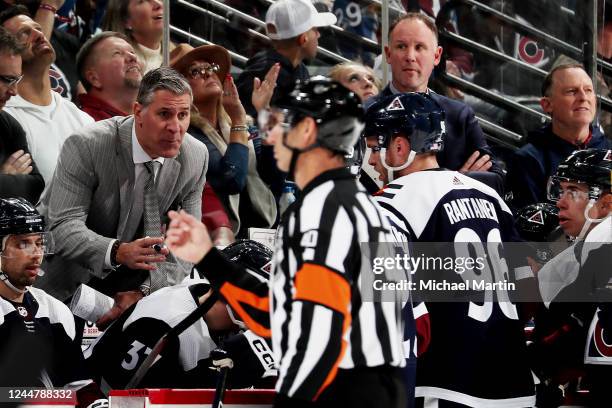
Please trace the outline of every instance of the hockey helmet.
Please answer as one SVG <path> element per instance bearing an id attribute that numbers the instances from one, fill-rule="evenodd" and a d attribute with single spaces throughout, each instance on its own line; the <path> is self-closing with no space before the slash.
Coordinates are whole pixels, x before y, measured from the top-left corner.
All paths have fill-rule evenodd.
<path id="1" fill-rule="evenodd" d="M 235 262 L 249 270 L 249 273 L 255 274 L 265 281 L 269 280 L 270 276 L 272 262 L 271 261 L 273 253 L 269 248 L 262 244 L 252 240 L 245 239 L 243 240 L 238 240 L 224 248 L 222 251 L 223 255 L 231 262 Z M 246 328 L 246 326 L 235 314 L 230 306 L 226 305 L 229 316 L 233 323 L 242 328 Z"/>
<path id="2" fill-rule="evenodd" d="M 401 134 L 409 139 L 411 150 L 417 153 L 439 152 L 443 149 L 445 132 L 444 111 L 430 95 L 423 93 L 404 93 L 391 95 L 382 98 L 370 106 L 366 112 L 365 121 L 364 137 L 377 137 L 379 146 L 386 149 L 394 135 Z"/>
<path id="3" fill-rule="evenodd" d="M 0 199 L 0 237 L 11 235 L 16 235 L 34 233 L 40 233 L 44 232 L 45 226 L 44 218 L 38 212 L 28 201 L 22 198 L 7 198 L 5 199 Z"/>
<path id="4" fill-rule="evenodd" d="M 50 233 L 44 232 L 45 228 L 45 224 L 44 219 L 32 205 L 26 200 L 22 198 L 8 198 L 4 199 L 0 199 L 0 248 L 1 260 L 10 257 L 5 249 L 8 238 L 13 235 L 21 235 L 36 234 L 40 235 L 40 240 L 37 238 L 35 243 L 25 239 L 16 243 L 17 247 L 21 250 L 33 255 L 41 256 L 53 252 L 53 241 Z M 14 286 L 10 279 L 8 274 L 2 268 L 3 262 L 0 261 L 0 278 L 5 284 L 18 293 L 24 293 L 26 290 Z M 44 273 L 39 269 L 39 277 Z"/>
<path id="5" fill-rule="evenodd" d="M 256 241 L 247 239 L 235 241 L 223 249 L 222 252 L 229 261 L 238 263 L 238 264 L 255 272 L 263 278 L 267 280 L 269 279 L 272 255 L 272 251 L 264 245 Z"/>
<path id="6" fill-rule="evenodd" d="M 559 165 L 554 176 L 551 177 L 548 188 L 548 198 L 553 201 L 559 200 L 561 192 L 561 188 L 560 183 L 570 181 L 587 184 L 589 188 L 589 199 L 596 200 L 600 197 L 602 193 L 610 192 L 611 188 L 612 168 L 612 150 L 602 149 L 586 149 L 575 151 Z"/>
<path id="7" fill-rule="evenodd" d="M 549 236 L 559 227 L 559 219 L 558 217 L 559 209 L 555 206 L 549 203 L 538 203 L 531 204 L 519 210 L 516 216 L 516 221 L 517 229 L 522 238 L 530 241 L 541 242 L 548 241 Z"/>
<path id="8" fill-rule="evenodd" d="M 339 83 L 324 76 L 315 76 L 307 80 L 297 81 L 294 90 L 274 103 L 274 108 L 283 110 L 285 114 L 284 122 L 290 126 L 294 126 L 305 117 L 312 117 L 317 125 L 317 145 L 344 155 L 351 155 L 363 128 L 363 108 L 359 97 Z M 258 119 L 261 128 L 270 128 L 264 124 L 266 120 L 266 114 L 263 110 Z"/>

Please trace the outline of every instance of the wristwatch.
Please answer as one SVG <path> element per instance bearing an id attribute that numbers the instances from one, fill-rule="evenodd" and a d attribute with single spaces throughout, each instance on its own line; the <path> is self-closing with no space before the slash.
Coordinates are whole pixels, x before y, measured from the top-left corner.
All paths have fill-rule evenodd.
<path id="1" fill-rule="evenodd" d="M 145 297 L 150 295 L 151 291 L 151 287 L 145 284 L 141 284 L 139 287 L 139 290 Z"/>
<path id="2" fill-rule="evenodd" d="M 110 262 L 112 267 L 114 268 L 120 266 L 120 264 L 118 263 L 116 258 L 119 247 L 123 242 L 119 240 L 115 240 L 111 248 L 110 257 Z"/>

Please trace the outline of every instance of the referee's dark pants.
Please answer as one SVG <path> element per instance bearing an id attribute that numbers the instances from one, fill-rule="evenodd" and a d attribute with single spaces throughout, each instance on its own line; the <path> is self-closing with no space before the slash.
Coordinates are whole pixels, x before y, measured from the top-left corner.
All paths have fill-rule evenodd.
<path id="1" fill-rule="evenodd" d="M 335 379 L 321 395 L 316 402 L 311 402 L 297 399 L 278 394 L 275 399 L 274 408 L 370 408 L 374 407 L 387 408 L 405 408 L 407 403 L 405 385 L 403 381 L 402 369 L 395 367 L 383 366 L 373 368 L 363 367 L 347 370 L 339 369 Z"/>

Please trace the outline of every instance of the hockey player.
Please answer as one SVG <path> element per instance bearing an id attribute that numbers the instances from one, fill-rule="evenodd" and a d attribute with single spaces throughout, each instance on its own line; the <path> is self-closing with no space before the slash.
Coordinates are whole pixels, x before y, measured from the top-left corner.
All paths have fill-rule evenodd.
<path id="1" fill-rule="evenodd" d="M 248 330 L 238 334 L 228 335 L 244 326 L 224 302 L 218 300 L 205 315 L 176 338 L 171 339 L 162 352 L 160 356 L 140 382 L 139 387 L 158 388 L 215 388 L 216 372 L 209 368 L 220 364 L 221 359 L 230 358 L 232 362 L 227 382 L 229 388 L 245 388 L 257 383 L 261 378 L 275 375 L 272 353 L 265 341 Z M 114 389 L 124 389 L 159 339 L 205 301 L 210 294 L 210 286 L 205 279 L 187 279 L 183 283 L 162 289 L 142 299 L 121 315 L 85 353 L 87 362 L 102 384 Z M 272 252 L 262 244 L 248 240 L 240 240 L 223 249 L 223 253 L 230 261 L 249 269 L 267 282 Z M 221 346 L 224 352 L 218 359 L 212 351 Z"/>
<path id="2" fill-rule="evenodd" d="M 612 166 L 612 150 L 598 149 L 589 149 L 574 152 L 560 164 L 549 186 L 549 199 L 555 201 L 559 211 L 560 225 L 568 236 L 573 237 L 575 243 L 546 264 L 538 273 L 540 289 L 548 311 L 544 319 L 536 321 L 536 343 L 532 346 L 538 373 L 556 385 L 562 385 L 579 376 L 585 367 L 587 375 L 583 383 L 590 391 L 590 406 L 609 406 L 609 381 L 612 376 L 610 366 L 612 362 L 612 319 L 611 296 L 612 268 L 609 263 L 612 252 L 612 197 L 611 188 Z"/>
<path id="3" fill-rule="evenodd" d="M 344 156 L 351 151 L 363 127 L 361 120 L 363 110 L 357 97 L 338 83 L 323 77 L 315 77 L 297 85 L 294 91 L 278 102 L 275 109 L 260 115 L 260 127 L 273 145 L 278 167 L 292 175 L 301 193 L 297 201 L 287 210 L 277 234 L 270 287 L 249 273 L 224 261 L 212 246 L 205 227 L 187 214 L 172 213 L 166 241 L 171 251 L 181 258 L 200 262 L 198 267 L 256 333 L 271 338 L 279 369 L 275 407 L 405 407 L 406 401 L 400 367 L 405 364 L 402 350 L 401 293 L 387 293 L 393 297 L 385 302 L 372 302 L 363 298 L 360 286 L 363 278 L 372 271 L 372 262 L 361 243 L 376 242 L 394 242 L 388 223 L 374 202 L 345 167 Z"/>
<path id="4" fill-rule="evenodd" d="M 74 318 L 66 305 L 32 285 L 42 272 L 40 266 L 44 255 L 52 252 L 52 241 L 49 233 L 44 232 L 45 224 L 44 219 L 29 202 L 21 198 L 0 199 L 0 383 L 4 387 L 33 387 L 56 388 L 67 386 L 78 389 L 77 396 L 80 407 L 104 407 L 109 406 L 96 385 L 87 377 L 80 347 L 74 343 L 75 331 Z"/>
<path id="5" fill-rule="evenodd" d="M 407 232 L 414 242 L 413 255 L 418 255 L 421 249 L 437 248 L 433 255 L 438 257 L 445 253 L 457 262 L 474 254 L 476 262 L 480 257 L 483 266 L 465 264 L 462 273 L 437 268 L 415 272 L 417 288 L 435 278 L 441 281 L 472 284 L 483 281 L 496 282 L 506 279 L 512 282 L 523 277 L 533 277 L 530 268 L 526 267 L 526 260 L 512 269 L 504 257 L 502 242 L 518 240 L 509 208 L 492 188 L 460 173 L 439 168 L 436 155 L 444 146 L 444 112 L 428 94 L 411 93 L 388 96 L 373 104 L 367 111 L 364 135 L 372 153 L 370 162 L 391 180 L 376 196 L 378 203 L 387 210 L 392 225 Z M 523 328 L 515 305 L 509 301 L 510 297 L 502 284 L 494 290 L 446 291 L 440 302 L 426 296 L 431 332 L 429 347 L 417 360 L 417 402 L 429 406 L 522 407 L 533 406 L 535 402 L 534 385 L 527 361 Z M 453 295 L 457 297 L 453 303 L 448 302 Z M 424 295 L 441 294 L 429 291 Z"/>

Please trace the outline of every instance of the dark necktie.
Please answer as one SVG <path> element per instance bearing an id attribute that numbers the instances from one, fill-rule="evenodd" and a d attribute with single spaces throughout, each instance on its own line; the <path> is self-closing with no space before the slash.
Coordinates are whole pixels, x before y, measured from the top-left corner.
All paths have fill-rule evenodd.
<path id="1" fill-rule="evenodd" d="M 144 195 L 143 221 L 144 227 L 144 236 L 157 237 L 162 236 L 160 212 L 155 182 L 155 177 L 156 171 L 162 165 L 157 160 L 144 163 L 148 173 L 145 178 Z M 150 271 L 151 285 L 151 292 L 166 286 L 168 286 L 166 265 L 166 262 L 156 264 L 156 270 Z"/>

